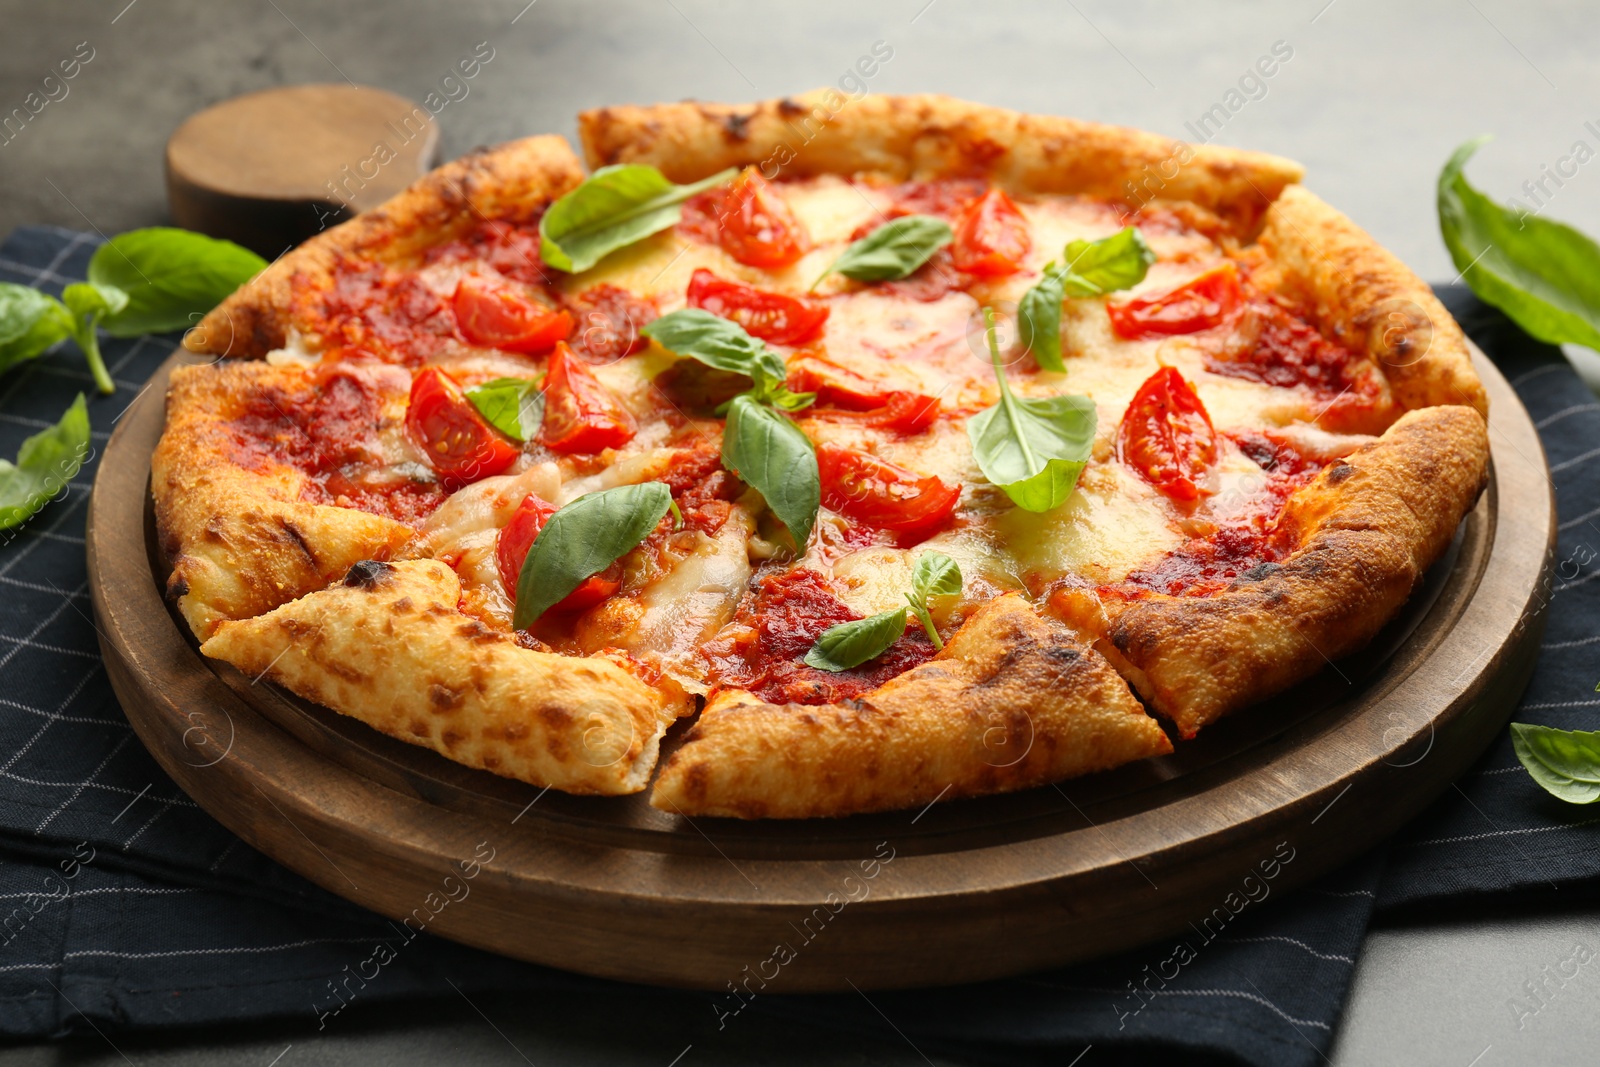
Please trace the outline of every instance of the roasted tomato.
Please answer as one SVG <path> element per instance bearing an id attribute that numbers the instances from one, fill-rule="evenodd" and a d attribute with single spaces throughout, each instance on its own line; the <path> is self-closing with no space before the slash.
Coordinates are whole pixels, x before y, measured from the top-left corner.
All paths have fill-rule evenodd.
<path id="1" fill-rule="evenodd" d="M 832 509 L 865 525 L 896 533 L 909 540 L 925 538 L 950 519 L 959 501 L 961 485 L 949 486 L 936 476 L 923 475 L 862 452 L 822 443 L 817 449 L 823 503 Z"/>
<path id="2" fill-rule="evenodd" d="M 1125 302 L 1108 304 L 1107 309 L 1114 331 L 1121 337 L 1133 340 L 1192 333 L 1218 326 L 1231 315 L 1241 302 L 1241 289 L 1236 267 L 1230 262 L 1207 271 L 1182 285 L 1162 293 L 1134 298 Z"/>
<path id="3" fill-rule="evenodd" d="M 1008 195 L 999 189 L 990 189 L 967 206 L 959 219 L 951 247 L 953 265 L 957 269 L 971 274 L 988 277 L 1008 275 L 1018 271 L 1031 248 L 1031 239 L 1027 221 Z"/>
<path id="4" fill-rule="evenodd" d="M 1149 481 L 1156 489 L 1175 501 L 1195 501 L 1202 493 L 1199 481 L 1218 456 L 1217 436 L 1199 396 L 1175 368 L 1163 367 L 1143 383 L 1130 404 L 1120 426 L 1117 445 L 1119 458 Z"/>
<path id="5" fill-rule="evenodd" d="M 733 257 L 746 265 L 767 269 L 787 267 L 800 259 L 807 249 L 808 237 L 781 194 L 753 167 L 748 167 L 731 183 L 695 196 L 685 205 L 681 225 L 684 230 L 709 241 L 714 241 Z"/>
<path id="6" fill-rule="evenodd" d="M 815 356 L 806 355 L 791 361 L 786 386 L 794 392 L 815 392 L 821 405 L 814 411 L 817 417 L 855 419 L 866 425 L 902 434 L 911 434 L 923 432 L 937 419 L 940 410 L 939 399 L 910 391 L 885 389 L 882 385 L 852 371 Z M 829 410 L 830 405 L 843 411 Z"/>
<path id="7" fill-rule="evenodd" d="M 515 602 L 518 582 L 524 560 L 542 529 L 559 508 L 534 494 L 529 494 L 521 503 L 506 526 L 500 530 L 497 545 L 497 567 L 508 596 Z M 585 579 L 575 590 L 550 610 L 567 612 L 581 610 L 603 601 L 618 591 L 623 575 L 622 563 L 619 559 L 602 571 Z"/>
<path id="8" fill-rule="evenodd" d="M 447 491 L 505 471 L 517 458 L 521 450 L 486 422 L 452 379 L 436 368 L 425 368 L 413 380 L 407 417 L 407 427 L 414 440 L 423 449 Z"/>
<path id="9" fill-rule="evenodd" d="M 799 345 L 815 338 L 828 318 L 829 310 L 827 306 L 758 289 L 738 282 L 721 279 L 708 270 L 701 268 L 694 271 L 687 292 L 688 304 L 737 323 L 753 336 L 774 344 Z"/>
<path id="10" fill-rule="evenodd" d="M 548 307 L 531 298 L 523 286 L 469 274 L 459 282 L 453 298 L 453 307 L 459 330 L 471 344 L 530 354 L 546 351 L 569 335 L 574 322 L 566 311 Z"/>
<path id="11" fill-rule="evenodd" d="M 558 343 L 549 360 L 544 394 L 545 411 L 540 432 L 540 441 L 555 451 L 590 454 L 624 445 L 634 436 L 637 427 L 634 418 L 565 343 Z"/>

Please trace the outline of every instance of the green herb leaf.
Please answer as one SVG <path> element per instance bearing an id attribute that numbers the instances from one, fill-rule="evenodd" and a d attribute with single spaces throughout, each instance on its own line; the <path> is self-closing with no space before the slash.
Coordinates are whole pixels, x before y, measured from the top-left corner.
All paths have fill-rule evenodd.
<path id="1" fill-rule="evenodd" d="M 10 529 L 23 523 L 63 489 L 78 472 L 90 449 L 90 427 L 84 396 L 80 393 L 55 426 L 27 438 L 21 446 L 15 464 L 0 459 L 0 529 Z"/>
<path id="2" fill-rule="evenodd" d="M 930 597 L 959 595 L 962 587 L 962 577 L 958 566 L 953 559 L 940 553 L 930 551 L 919 555 L 913 570 L 913 591 L 906 594 L 911 610 L 916 616 L 936 649 L 943 649 L 944 643 L 935 626 L 928 603 Z"/>
<path id="3" fill-rule="evenodd" d="M 1060 336 L 1061 304 L 1066 297 L 1091 297 L 1130 287 L 1142 281 L 1156 258 L 1138 230 L 1130 226 L 1114 235 L 1094 241 L 1074 240 L 1064 248 L 1065 264 L 1048 263 L 1039 282 L 1025 293 L 1018 307 L 1019 338 L 1026 353 L 1031 353 L 1041 369 L 1064 374 Z"/>
<path id="4" fill-rule="evenodd" d="M 676 224 L 681 217 L 681 203 L 701 191 L 729 182 L 738 172 L 733 167 L 690 185 L 675 185 L 653 166 L 624 164 L 600 168 L 582 184 L 553 203 L 540 221 L 541 259 L 549 266 L 572 274 L 588 269 L 608 254 Z"/>
<path id="5" fill-rule="evenodd" d="M 782 382 L 786 374 L 784 362 L 780 354 L 747 332 L 737 323 L 699 308 L 684 308 L 659 317 L 642 328 L 640 332 L 674 354 L 693 358 L 713 368 L 745 375 L 756 382 Z"/>
<path id="6" fill-rule="evenodd" d="M 1096 408 L 1090 397 L 1073 395 L 1033 398 L 1016 398 L 1006 380 L 995 336 L 993 311 L 985 307 L 986 333 L 1001 397 L 1000 403 L 969 418 L 967 429 L 975 459 L 988 480 L 1003 489 L 1016 505 L 1032 513 L 1052 510 L 1067 499 L 1090 456 L 1096 429 Z"/>
<path id="7" fill-rule="evenodd" d="M 832 672 L 840 672 L 860 665 L 882 654 L 904 634 L 907 624 L 906 608 L 898 608 L 862 619 L 836 625 L 824 631 L 804 657 L 804 662 L 812 667 Z"/>
<path id="8" fill-rule="evenodd" d="M 805 550 L 820 504 L 820 479 L 814 446 L 791 420 L 761 403 L 751 394 L 742 394 L 731 401 L 724 430 L 721 454 L 724 465 L 759 492 L 778 519 L 787 527 L 799 551 Z"/>
<path id="9" fill-rule="evenodd" d="M 127 294 L 127 302 L 114 312 L 107 312 L 99 325 L 113 336 L 124 337 L 181 329 L 189 326 L 268 266 L 259 255 L 232 243 L 177 228 L 157 227 L 130 231 L 116 236 L 95 251 L 88 268 L 88 281 L 103 291 L 115 289 Z"/>
<path id="10" fill-rule="evenodd" d="M 1060 328 L 1065 278 L 1069 271 L 1053 262 L 1045 267 L 1041 280 L 1024 294 L 1018 306 L 1018 334 L 1025 353 L 1031 353 L 1040 368 L 1057 373 L 1066 373 L 1061 349 Z"/>
<path id="11" fill-rule="evenodd" d="M 72 332 L 71 317 L 59 302 L 39 290 L 13 283 L 0 283 L 0 372 L 43 353 Z"/>
<path id="12" fill-rule="evenodd" d="M 103 318 L 121 311 L 129 301 L 128 295 L 120 289 L 88 283 L 73 283 L 65 287 L 62 299 L 71 316 L 72 334 L 86 358 L 99 391 L 107 395 L 114 393 L 115 386 L 105 365 L 98 345 L 97 326 Z"/>
<path id="13" fill-rule="evenodd" d="M 525 629 L 584 582 L 632 549 L 651 533 L 673 504 L 670 489 L 663 483 L 651 482 L 613 488 L 583 495 L 556 511 L 544 525 L 527 554 L 519 574 L 513 628 Z"/>
<path id="14" fill-rule="evenodd" d="M 1095 296 L 1132 287 L 1143 280 L 1156 257 L 1137 228 L 1130 226 L 1115 234 L 1098 240 L 1076 240 L 1069 242 L 1064 251 L 1064 260 L 1069 273 L 1065 281 L 1068 294 L 1075 297 Z"/>
<path id="15" fill-rule="evenodd" d="M 542 422 L 544 407 L 544 400 L 539 378 L 499 378 L 468 389 L 465 394 L 486 421 L 510 438 L 519 441 L 526 441 L 535 435 Z"/>
<path id="16" fill-rule="evenodd" d="M 1571 731 L 1512 722 L 1510 728 L 1515 754 L 1537 783 L 1554 796 L 1569 803 L 1588 804 L 1600 799 L 1600 732 Z"/>
<path id="17" fill-rule="evenodd" d="M 951 227 L 941 219 L 925 215 L 909 215 L 889 221 L 850 245 L 811 286 L 812 290 L 831 273 L 838 273 L 857 281 L 902 280 L 927 262 L 938 249 L 950 243 L 953 238 Z"/>
<path id="18" fill-rule="evenodd" d="M 1439 175 L 1437 196 L 1440 230 L 1454 262 L 1468 285 L 1482 300 L 1501 309 L 1527 333 L 1547 343 L 1575 342 L 1600 351 L 1600 246 L 1572 227 L 1501 206 L 1469 184 L 1462 171 L 1467 161 L 1489 137 L 1470 140 L 1458 148 Z"/>

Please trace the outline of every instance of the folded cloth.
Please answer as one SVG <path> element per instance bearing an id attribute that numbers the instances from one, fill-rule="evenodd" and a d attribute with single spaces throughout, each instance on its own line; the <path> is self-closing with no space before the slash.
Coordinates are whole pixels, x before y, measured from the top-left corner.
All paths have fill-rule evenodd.
<path id="1" fill-rule="evenodd" d="M 602 1034 L 628 998 L 674 998 L 697 1027 L 738 1027 L 745 1012 L 803 1016 L 809 1024 L 899 1032 L 919 1046 L 978 1051 L 993 1062 L 1069 1062 L 1089 1045 L 1135 1057 L 1179 1050 L 1228 1062 L 1281 1065 L 1316 1064 L 1329 1045 L 1373 908 L 1474 893 L 1539 890 L 1596 875 L 1600 862 L 1588 811 L 1554 802 L 1520 772 L 1506 741 L 1396 841 L 1387 865 L 1383 849 L 1290 896 L 1264 882 L 1249 901 L 1184 935 L 1106 960 L 998 982 L 911 993 L 781 997 L 778 983 L 753 999 L 645 989 L 524 964 L 406 931 L 305 881 L 242 844 L 181 793 L 139 745 L 114 698 L 100 660 L 86 587 L 83 529 L 92 458 L 69 488 L 22 528 L 0 537 L 0 970 L 0 1034 L 35 1037 L 98 1029 L 168 1027 L 288 1016 L 315 1032 L 350 1004 L 483 990 L 569 992 L 591 1005 Z M 1600 409 L 1556 349 L 1533 342 L 1457 288 L 1444 294 L 1469 330 L 1511 378 L 1541 428 L 1561 503 L 1563 564 L 1544 657 L 1518 717 L 1561 727 L 1582 726 L 1599 702 L 1580 670 L 1600 609 L 1584 587 L 1600 568 L 1600 478 L 1586 463 L 1600 434 Z M 118 392 L 100 398 L 71 342 L 0 378 L 0 455 L 58 418 L 79 391 L 88 395 L 97 448 L 177 339 L 167 336 L 103 342 Z M 83 275 L 98 237 L 54 228 L 23 228 L 0 245 L 0 279 L 55 292 Z"/>

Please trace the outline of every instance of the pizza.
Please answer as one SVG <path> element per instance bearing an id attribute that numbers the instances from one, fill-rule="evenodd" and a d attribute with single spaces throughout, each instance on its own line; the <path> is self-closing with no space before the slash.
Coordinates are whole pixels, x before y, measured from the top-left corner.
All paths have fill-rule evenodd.
<path id="1" fill-rule="evenodd" d="M 478 151 L 438 169 L 386 204 L 311 239 L 226 300 L 184 341 L 200 359 L 174 370 L 151 480 L 170 597 L 205 656 L 469 767 L 573 794 L 640 793 L 668 814 L 766 818 L 837 816 L 1035 787 L 1169 753 L 1214 721 L 1291 687 L 1372 640 L 1443 553 L 1487 482 L 1487 403 L 1460 330 L 1422 282 L 1348 219 L 1306 190 L 1292 161 L 1070 119 L 1026 115 L 937 96 L 867 97 L 833 109 L 815 96 L 733 106 L 694 103 L 597 109 L 579 116 L 585 168 L 563 139 L 544 135 Z"/>

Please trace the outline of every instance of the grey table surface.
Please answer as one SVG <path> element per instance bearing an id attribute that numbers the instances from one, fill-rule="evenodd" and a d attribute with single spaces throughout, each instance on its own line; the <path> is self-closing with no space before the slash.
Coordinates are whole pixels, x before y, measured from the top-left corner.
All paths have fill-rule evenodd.
<path id="1" fill-rule="evenodd" d="M 1494 194 L 1600 234 L 1600 170 L 1570 162 L 1577 142 L 1600 147 L 1600 66 L 1593 62 L 1595 7 L 1577 2 L 1330 0 L 1214 5 L 1140 3 L 814 0 L 760 6 L 685 0 L 601 3 L 512 0 L 327 4 L 311 0 L 35 2 L 0 0 L 0 113 L 19 105 L 61 59 L 94 51 L 68 89 L 0 150 L 0 234 L 27 222 L 116 231 L 166 221 L 161 145 L 192 111 L 236 94 L 285 83 L 350 80 L 421 98 L 482 41 L 495 56 L 440 114 L 442 158 L 530 132 L 572 133 L 577 110 L 605 104 L 687 98 L 746 101 L 831 85 L 880 40 L 894 51 L 870 84 L 871 92 L 939 91 L 1012 108 L 1117 122 L 1180 137 L 1280 41 L 1293 55 L 1248 93 L 1215 140 L 1292 156 L 1308 166 L 1307 185 L 1354 218 L 1426 278 L 1450 281 L 1456 273 L 1438 236 L 1432 198 L 1438 168 L 1458 143 L 1481 132 L 1499 136 L 1471 165 L 1473 181 Z M 612 1013 L 574 998 L 479 1000 L 482 1013 L 465 1005 L 376 1009 L 326 1038 L 297 1021 L 196 1033 L 0 1047 L 0 1065 L 87 1063 L 270 1064 L 605 1063 L 665 1067 L 692 1045 L 684 1064 L 952 1063 L 923 1055 L 886 1024 L 881 1035 L 843 1037 L 772 1022 L 718 1034 L 712 1021 L 645 1003 Z M 1368 937 L 1330 1062 L 1495 1067 L 1506 1064 L 1594 1064 L 1600 1038 L 1600 984 L 1582 981 L 1520 1028 L 1508 1002 L 1544 966 L 1600 938 L 1600 915 L 1591 910 L 1523 916 L 1470 911 L 1374 930 Z M 1591 354 L 1568 352 L 1587 371 Z"/>

